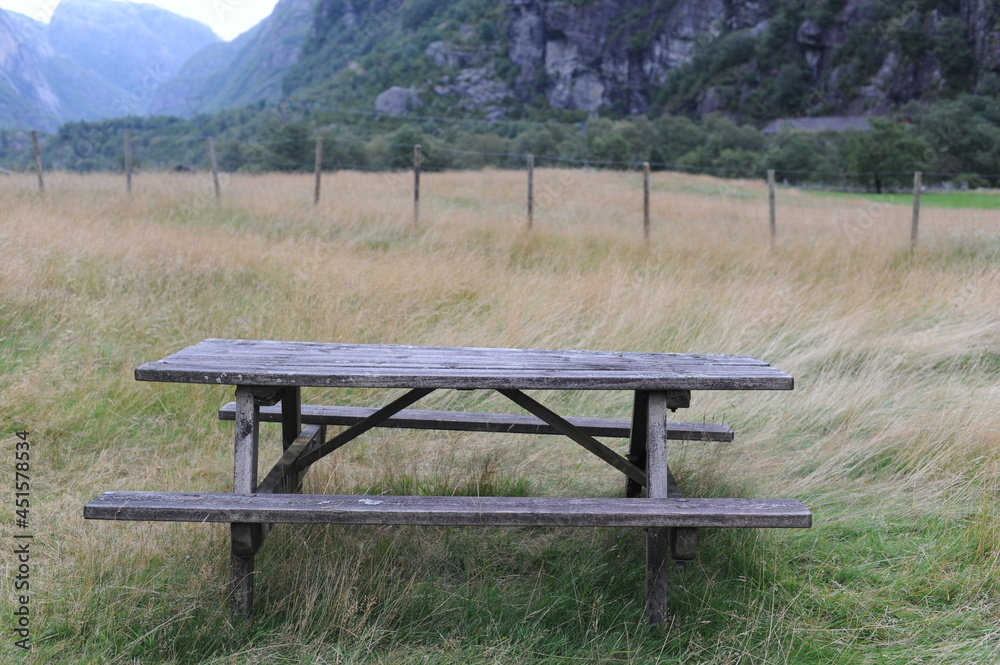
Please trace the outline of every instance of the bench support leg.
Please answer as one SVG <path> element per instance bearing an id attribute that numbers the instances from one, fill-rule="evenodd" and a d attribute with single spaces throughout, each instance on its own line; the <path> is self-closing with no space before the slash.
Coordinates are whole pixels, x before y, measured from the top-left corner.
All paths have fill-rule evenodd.
<path id="1" fill-rule="evenodd" d="M 295 441 L 302 429 L 301 406 L 301 387 L 285 387 L 281 393 L 282 429 L 283 452 L 287 450 Z M 293 482 L 289 483 L 291 487 L 290 493 L 301 493 L 302 480 L 304 475 L 304 471 L 297 475 Z"/>
<path id="2" fill-rule="evenodd" d="M 231 559 L 231 573 L 232 577 L 230 603 L 230 616 L 235 620 L 249 619 L 252 614 L 254 599 L 254 587 L 253 580 L 255 572 L 255 556 L 245 557 L 233 555 Z"/>
<path id="3" fill-rule="evenodd" d="M 649 393 L 645 391 L 635 391 L 628 460 L 646 472 L 647 466 L 647 443 Z M 680 566 L 696 557 L 698 539 L 697 528 L 667 528 L 667 541 L 672 557 Z M 671 471 L 667 465 L 667 498 L 683 498 L 683 495 Z M 626 498 L 636 498 L 642 495 L 642 485 L 630 479 L 626 479 Z M 667 400 L 667 408 L 671 408 L 672 404 L 683 406 L 684 394 Z"/>
<path id="4" fill-rule="evenodd" d="M 235 434 L 234 449 L 234 493 L 253 493 L 257 485 L 259 427 L 259 400 L 273 398 L 273 389 L 263 389 L 250 386 L 238 386 L 236 390 L 237 407 L 234 430 Z M 262 525 L 234 523 L 231 527 L 232 555 L 231 560 L 231 613 L 234 618 L 248 618 L 253 612 L 254 558 L 263 538 Z"/>
<path id="5" fill-rule="evenodd" d="M 626 458 L 630 462 L 642 470 L 646 471 L 647 451 L 646 444 L 648 413 L 648 392 L 637 389 L 634 394 L 632 417 L 629 446 L 629 452 Z M 625 497 L 630 498 L 637 498 L 641 496 L 642 490 L 642 485 L 631 478 L 626 478 L 626 484 Z"/>
<path id="6" fill-rule="evenodd" d="M 646 432 L 645 441 L 647 452 L 646 470 L 648 479 L 648 494 L 650 498 L 667 498 L 669 490 L 666 441 L 667 400 L 664 392 L 650 392 L 646 398 L 647 405 Z M 666 619 L 668 590 L 667 581 L 670 559 L 670 529 L 662 527 L 647 529 L 646 557 L 647 581 L 646 610 L 650 623 L 660 623 Z"/>

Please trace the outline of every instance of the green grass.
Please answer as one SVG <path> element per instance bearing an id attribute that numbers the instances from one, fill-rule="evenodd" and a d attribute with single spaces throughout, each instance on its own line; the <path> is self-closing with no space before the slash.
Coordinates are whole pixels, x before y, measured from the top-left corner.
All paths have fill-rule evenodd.
<path id="1" fill-rule="evenodd" d="M 1000 208 L 1000 194 L 996 193 L 974 192 L 922 192 L 920 200 L 922 206 L 949 209 L 983 209 L 990 210 Z M 913 193 L 894 193 L 872 194 L 800 190 L 813 196 L 864 200 L 891 205 L 913 206 Z"/>

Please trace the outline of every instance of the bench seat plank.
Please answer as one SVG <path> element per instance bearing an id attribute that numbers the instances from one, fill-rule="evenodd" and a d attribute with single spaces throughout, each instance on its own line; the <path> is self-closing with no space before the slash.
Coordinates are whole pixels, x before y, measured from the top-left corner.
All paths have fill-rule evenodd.
<path id="1" fill-rule="evenodd" d="M 350 495 L 277 495 L 209 493 L 129 492 L 104 492 L 84 507 L 84 518 L 112 520 L 268 523 L 388 524 L 403 525 L 655 527 L 684 527 L 807 528 L 811 526 L 811 513 L 801 501 L 784 499 L 690 499 L 515 497 L 465 497 Z"/>
<path id="2" fill-rule="evenodd" d="M 503 414 L 405 409 L 379 425 L 392 428 L 531 434 L 559 434 L 555 429 L 537 417 L 527 414 Z M 335 426 L 348 426 L 356 424 L 376 411 L 372 408 L 317 405 L 302 405 L 302 423 Z M 725 424 L 713 423 L 672 422 L 668 423 L 667 438 L 675 440 L 731 442 L 734 437 L 732 428 Z M 569 422 L 591 436 L 629 438 L 631 424 L 629 420 L 602 418 L 566 418 Z M 281 422 L 281 406 L 266 406 L 260 408 L 260 421 L 265 422 Z M 220 420 L 234 420 L 236 402 L 230 402 L 219 409 Z"/>

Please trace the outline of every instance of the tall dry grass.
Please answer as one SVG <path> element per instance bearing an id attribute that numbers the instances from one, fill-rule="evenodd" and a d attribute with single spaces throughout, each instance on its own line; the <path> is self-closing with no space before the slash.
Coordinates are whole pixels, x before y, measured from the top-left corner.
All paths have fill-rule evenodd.
<path id="1" fill-rule="evenodd" d="M 785 625 L 765 648 L 788 662 L 804 631 L 838 629 L 804 610 L 840 592 L 817 573 L 842 555 L 827 541 L 867 523 L 874 534 L 906 524 L 957 539 L 929 561 L 940 587 L 954 583 L 963 621 L 997 619 L 998 495 L 1000 488 L 1000 212 L 924 208 L 919 250 L 909 253 L 909 208 L 780 191 L 777 247 L 769 250 L 766 191 L 761 184 L 655 173 L 652 238 L 642 240 L 641 176 L 627 173 L 537 170 L 535 229 L 524 232 L 524 174 L 500 171 L 423 175 L 421 227 L 413 229 L 410 175 L 327 174 L 321 205 L 313 207 L 308 176 L 234 176 L 216 204 L 206 177 L 140 174 L 130 199 L 119 176 L 48 174 L 44 196 L 27 176 L 2 179 L 0 230 L 0 415 L 6 432 L 28 427 L 37 448 L 33 519 L 48 543 L 41 575 L 51 662 L 74 662 L 71 636 L 88 635 L 94 650 L 80 662 L 155 655 L 157 641 L 174 644 L 158 662 L 186 662 L 178 645 L 225 614 L 202 614 L 224 594 L 225 534 L 198 526 L 83 524 L 79 506 L 105 489 L 226 490 L 230 485 L 230 433 L 214 420 L 214 409 L 232 397 L 224 388 L 136 384 L 131 369 L 207 337 L 752 354 L 796 377 L 792 393 L 698 393 L 682 419 L 729 422 L 738 434 L 730 445 L 676 444 L 671 459 L 690 494 L 726 491 L 803 498 L 813 507 L 818 527 L 805 536 L 767 536 L 763 544 L 812 561 L 799 572 L 810 581 L 781 608 L 683 653 L 715 662 L 748 662 L 775 621 Z M 317 466 L 308 480 L 310 491 L 516 491 L 611 494 L 621 491 L 618 474 L 566 443 L 523 436 L 502 441 L 487 435 L 378 434 Z M 328 535 L 305 530 L 269 548 L 263 594 L 289 622 L 260 637 L 264 654 L 282 650 L 280 633 L 306 651 L 320 645 L 349 649 L 337 662 L 396 661 L 416 643 L 391 637 L 415 610 L 400 599 L 421 585 L 416 571 L 375 585 L 347 583 L 405 563 L 392 550 L 400 535 L 377 541 L 374 559 Z M 919 634 L 912 626 L 955 617 L 946 613 L 897 623 L 868 620 L 847 641 L 855 655 Z M 629 396 L 601 392 L 539 396 L 566 414 L 627 416 Z M 439 407 L 510 410 L 501 397 L 487 394 L 437 393 L 425 402 Z M 995 647 L 970 629 L 928 663 L 980 658 Z M 421 556 L 457 573 L 454 550 L 417 530 L 403 537 Z M 307 391 L 306 399 L 373 405 L 388 399 L 378 391 Z M 488 564 L 501 569 L 519 549 L 481 534 L 461 535 L 461 549 L 480 550 L 485 539 L 503 553 Z M 922 569 L 898 570 L 899 598 L 916 597 Z M 266 662 L 244 642 L 213 662 Z M 299 540 L 343 557 L 303 558 L 290 543 Z M 494 653 L 524 659 L 522 643 L 496 640 Z M 429 624 L 458 610 L 440 600 L 420 620 Z M 616 606 L 583 593 L 576 599 L 596 615 Z M 457 635 L 424 650 L 436 658 L 469 637 Z M 874 605 L 878 592 L 853 601 L 858 617 Z M 899 600 L 906 613 L 918 614 L 919 600 Z M 523 550 L 547 550 L 547 535 Z M 904 537 L 879 552 L 906 550 Z M 175 557 L 212 552 L 197 563 Z M 915 638 L 910 657 L 927 646 Z"/>

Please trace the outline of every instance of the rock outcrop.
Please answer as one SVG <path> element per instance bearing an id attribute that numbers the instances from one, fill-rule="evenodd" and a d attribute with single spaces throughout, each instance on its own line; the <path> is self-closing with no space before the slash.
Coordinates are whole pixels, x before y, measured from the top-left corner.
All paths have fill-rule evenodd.
<path id="1" fill-rule="evenodd" d="M 398 86 L 393 86 L 383 92 L 377 96 L 374 103 L 374 107 L 377 112 L 393 116 L 405 115 L 409 111 L 419 107 L 419 101 L 415 88 L 405 88 Z"/>
<path id="2" fill-rule="evenodd" d="M 20 15 L 0 10 L 0 89 L 4 94 L 0 94 L 0 126 L 48 129 L 53 128 L 63 113 L 61 102 L 45 76 L 45 64 L 54 54 L 45 34 L 43 25 Z"/>
<path id="3" fill-rule="evenodd" d="M 490 117 L 539 109 L 630 114 L 667 111 L 688 114 L 722 112 L 741 120 L 763 121 L 781 116 L 882 113 L 913 100 L 933 100 L 972 90 L 984 80 L 1000 88 L 1000 7 L 995 0 L 959 0 L 938 3 L 849 0 L 804 3 L 785 0 L 512 0 L 490 5 L 488 11 L 460 0 L 444 3 L 391 0 L 319 0 L 302 61 L 286 80 L 285 95 L 301 94 L 338 104 L 349 101 L 369 108 L 375 96 L 392 86 L 417 89 L 424 103 L 486 113 Z M 342 75 L 349 66 L 358 76 Z"/>
<path id="4" fill-rule="evenodd" d="M 709 39 L 728 27 L 735 29 L 747 27 L 760 19 L 754 3 L 741 3 L 741 12 L 729 12 L 725 0 L 682 0 L 672 3 L 651 3 L 640 0 L 601 0 L 597 2 L 546 2 L 542 0 L 509 0 L 508 55 L 520 72 L 514 90 L 521 99 L 527 100 L 538 93 L 544 94 L 552 108 L 594 111 L 608 107 L 629 114 L 642 113 L 648 109 L 651 91 L 663 85 L 670 71 L 689 61 L 699 39 Z"/>

